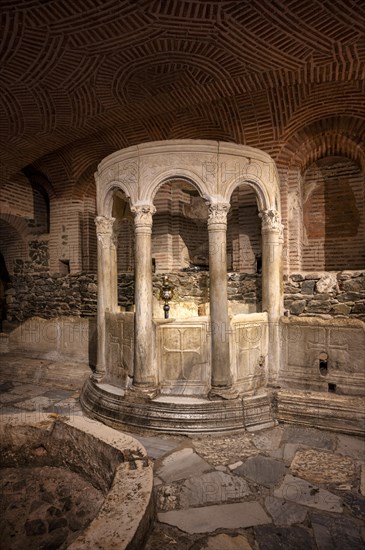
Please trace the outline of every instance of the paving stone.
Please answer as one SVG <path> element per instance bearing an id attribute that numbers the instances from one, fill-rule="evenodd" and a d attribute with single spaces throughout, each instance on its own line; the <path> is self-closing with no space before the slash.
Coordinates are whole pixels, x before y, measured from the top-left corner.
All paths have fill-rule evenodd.
<path id="1" fill-rule="evenodd" d="M 341 484 L 351 482 L 355 474 L 355 466 L 353 460 L 349 457 L 340 456 L 329 452 L 319 451 L 313 449 L 301 450 L 296 453 L 289 470 L 295 475 L 299 477 L 315 483 Z"/>
<path id="2" fill-rule="evenodd" d="M 197 533 L 212 532 L 219 528 L 232 529 L 246 528 L 252 526 L 264 524 L 272 522 L 270 518 L 258 502 L 248 502 L 244 503 L 228 504 L 218 506 L 214 505 L 200 508 L 192 508 L 185 510 L 177 510 L 158 514 L 158 521 L 175 526 L 184 531 L 191 534 Z"/>
<path id="3" fill-rule="evenodd" d="M 194 476 L 184 482 L 180 495 L 180 506 L 183 508 L 202 506 L 210 504 L 226 503 L 240 500 L 249 495 L 250 491 L 247 482 L 239 477 L 221 472 L 214 471 L 214 472 L 204 474 L 201 476 Z"/>
<path id="4" fill-rule="evenodd" d="M 287 470 L 286 466 L 283 463 L 271 458 L 259 455 L 247 459 L 243 465 L 235 469 L 235 473 L 243 476 L 252 481 L 265 486 L 275 485 L 281 481 Z"/>
<path id="5" fill-rule="evenodd" d="M 64 400 L 72 396 L 74 392 L 69 390 L 55 389 L 50 389 L 52 390 L 47 390 L 43 395 L 50 398 L 51 399 L 57 401 Z"/>
<path id="6" fill-rule="evenodd" d="M 200 475 L 212 469 L 212 467 L 195 453 L 191 448 L 187 448 L 175 452 L 164 459 L 163 458 L 162 464 L 156 473 L 165 482 L 170 482 L 188 478 L 192 476 Z"/>
<path id="7" fill-rule="evenodd" d="M 283 431 L 281 427 L 278 426 L 269 430 L 265 430 L 261 432 L 256 434 L 252 434 L 254 444 L 259 450 L 264 451 L 270 451 L 278 449 L 280 445 L 282 437 Z"/>
<path id="8" fill-rule="evenodd" d="M 19 402 L 13 405 L 18 408 L 23 409 L 30 411 L 41 411 L 46 409 L 54 403 L 52 399 L 43 396 L 39 396 L 31 399 Z"/>
<path id="9" fill-rule="evenodd" d="M 323 510 L 332 512 L 341 513 L 343 509 L 341 503 L 341 499 L 337 496 L 306 481 L 288 474 L 287 473 L 281 486 L 273 491 L 274 496 L 288 501 Z"/>
<path id="10" fill-rule="evenodd" d="M 251 546 L 246 538 L 242 535 L 231 536 L 226 534 L 220 534 L 213 536 L 209 537 L 204 544 L 200 546 L 199 550 L 252 550 L 252 546 Z"/>
<path id="11" fill-rule="evenodd" d="M 265 507 L 266 509 L 272 517 L 275 525 L 290 525 L 304 522 L 308 512 L 308 508 L 292 502 L 288 502 L 282 499 L 276 498 L 270 495 L 265 500 Z"/>
<path id="12" fill-rule="evenodd" d="M 228 465 L 229 470 L 233 471 L 234 470 L 243 464 L 242 460 L 238 461 L 232 464 Z M 216 470 L 218 468 L 217 466 Z"/>
<path id="13" fill-rule="evenodd" d="M 254 532 L 255 538 L 260 550 L 309 550 L 315 548 L 314 542 L 309 532 L 302 527 L 294 526 L 289 528 L 269 526 L 255 527 Z"/>
<path id="14" fill-rule="evenodd" d="M 350 511 L 353 516 L 357 518 L 365 520 L 365 497 L 355 493 L 351 492 L 345 492 L 342 496 L 343 501 L 345 505 Z"/>
<path id="15" fill-rule="evenodd" d="M 316 544 L 317 544 L 318 550 L 364 550 L 364 542 L 361 537 L 357 524 L 351 519 L 344 517 L 335 517 L 319 513 L 311 513 L 311 522 Z"/>
<path id="16" fill-rule="evenodd" d="M 236 434 L 228 436 L 205 437 L 201 439 L 193 439 L 193 444 L 196 452 L 211 464 L 215 466 L 232 464 L 238 461 L 260 453 L 251 440 L 251 435 L 245 432 L 244 433 Z"/>
<path id="17" fill-rule="evenodd" d="M 180 444 L 180 440 L 169 440 L 157 437 L 146 437 L 133 434 L 133 437 L 139 441 L 145 448 L 150 458 L 155 459 L 159 458 L 176 448 Z"/>
<path id="18" fill-rule="evenodd" d="M 357 460 L 363 461 L 365 464 L 365 440 L 358 438 L 340 434 L 337 437 L 338 442 L 337 444 L 336 453 L 343 455 L 349 456 Z"/>
<path id="19" fill-rule="evenodd" d="M 295 443 L 287 443 L 284 445 L 283 452 L 283 459 L 285 463 L 290 464 L 292 461 L 297 451 L 300 447 L 303 447 L 299 444 Z"/>
<path id="20" fill-rule="evenodd" d="M 295 443 L 307 446 L 311 448 L 317 448 L 321 449 L 334 450 L 336 445 L 336 436 L 316 429 L 299 426 L 285 426 L 282 438 L 282 443 Z"/>

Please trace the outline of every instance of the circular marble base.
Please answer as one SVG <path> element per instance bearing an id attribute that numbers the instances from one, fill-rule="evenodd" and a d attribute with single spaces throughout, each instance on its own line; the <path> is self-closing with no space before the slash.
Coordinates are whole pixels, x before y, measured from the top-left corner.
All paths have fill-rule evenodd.
<path id="1" fill-rule="evenodd" d="M 129 427 L 171 433 L 215 433 L 246 429 L 257 429 L 273 425 L 270 403 L 266 395 L 249 398 L 249 402 L 241 398 L 229 400 L 211 400 L 200 398 L 181 396 L 161 396 L 149 401 L 138 402 L 126 397 L 122 390 L 109 384 L 98 383 L 89 378 L 84 385 L 80 398 L 81 405 L 87 415 L 113 427 L 125 429 Z"/>

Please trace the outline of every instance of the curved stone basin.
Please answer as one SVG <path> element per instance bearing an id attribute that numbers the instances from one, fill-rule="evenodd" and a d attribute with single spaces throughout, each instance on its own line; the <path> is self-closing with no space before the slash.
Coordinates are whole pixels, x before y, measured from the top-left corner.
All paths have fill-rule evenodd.
<path id="1" fill-rule="evenodd" d="M 26 414 L 5 415 L 1 418 L 0 431 L 1 450 L 0 467 L 5 468 L 50 466 L 66 468 L 79 474 L 106 496 L 97 514 L 91 522 L 67 548 L 74 550 L 97 548 L 139 549 L 152 521 L 152 505 L 153 469 L 143 446 L 133 438 L 92 420 L 81 417 L 68 418 L 36 413 Z"/>

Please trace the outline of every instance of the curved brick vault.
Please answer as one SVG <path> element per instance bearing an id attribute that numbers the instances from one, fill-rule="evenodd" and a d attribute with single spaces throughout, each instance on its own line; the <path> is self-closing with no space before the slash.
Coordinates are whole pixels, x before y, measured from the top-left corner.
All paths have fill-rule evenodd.
<path id="1" fill-rule="evenodd" d="M 112 151 L 143 142 L 165 139 L 193 138 L 223 140 L 261 148 L 276 158 L 282 157 L 282 152 L 295 135 L 313 127 L 324 135 L 331 126 L 331 117 L 337 116 L 339 135 L 347 133 L 352 119 L 357 131 L 355 142 L 364 140 L 364 116 L 365 8 L 363 2 L 338 0 L 327 2 L 291 0 L 254 0 L 249 2 L 180 0 L 154 1 L 84 0 L 51 2 L 6 0 L 2 3 L 0 51 L 1 69 L 0 85 L 1 161 L 3 179 L 35 161 L 38 169 L 51 161 L 49 155 L 61 157 L 60 162 L 67 165 L 68 178 L 76 183 L 80 174 Z M 346 154 L 349 146 L 342 140 Z"/>
<path id="2" fill-rule="evenodd" d="M 144 143 L 165 140 L 195 139 L 230 142 L 259 149 L 270 155 L 278 166 L 286 252 L 284 266 L 288 272 L 301 268 L 301 250 L 296 244 L 301 238 L 303 192 L 300 181 L 309 165 L 325 157 L 345 157 L 364 169 L 365 111 L 365 4 L 358 0 L 307 1 L 293 0 L 208 1 L 198 0 L 60 0 L 56 2 L 3 0 L 0 22 L 0 214 L 9 213 L 27 218 L 23 223 L 35 225 L 31 208 L 27 209 L 29 189 L 38 185 L 48 197 L 50 270 L 57 271 L 60 259 L 69 258 L 71 273 L 86 269 L 93 264 L 95 241 L 93 218 L 96 213 L 94 172 L 101 160 L 116 151 Z M 359 227 L 359 238 L 365 239 L 364 191 L 357 208 L 363 219 Z"/>

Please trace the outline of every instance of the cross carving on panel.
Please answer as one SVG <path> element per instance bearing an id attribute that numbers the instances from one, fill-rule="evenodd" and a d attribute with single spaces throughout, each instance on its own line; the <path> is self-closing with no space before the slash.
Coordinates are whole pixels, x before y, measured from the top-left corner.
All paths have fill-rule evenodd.
<path id="1" fill-rule="evenodd" d="M 188 369 L 190 369 L 202 363 L 201 358 L 201 340 L 200 327 L 199 330 L 199 335 L 200 343 L 196 347 L 192 346 L 189 346 L 188 337 L 191 343 L 192 330 L 196 331 L 198 329 L 187 328 L 176 328 L 172 329 L 168 329 L 169 336 L 171 337 L 173 332 L 174 338 L 177 338 L 176 347 L 170 347 L 164 344 L 163 347 L 164 355 L 170 354 L 174 354 L 177 359 L 177 365 L 174 365 L 174 371 L 178 370 L 178 379 L 184 381 L 195 381 L 189 375 Z M 193 354 L 201 360 L 198 362 L 192 361 L 191 354 Z M 168 360 L 164 360 L 165 368 L 167 367 Z M 166 330 L 164 332 L 164 339 L 167 337 Z M 168 380 L 172 378 L 167 375 Z"/>

